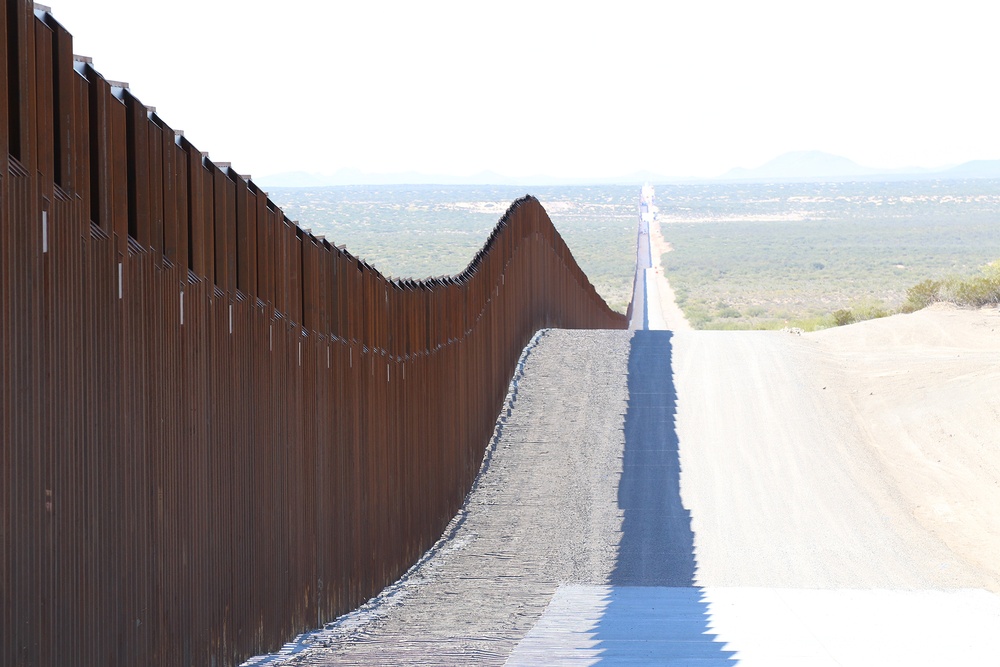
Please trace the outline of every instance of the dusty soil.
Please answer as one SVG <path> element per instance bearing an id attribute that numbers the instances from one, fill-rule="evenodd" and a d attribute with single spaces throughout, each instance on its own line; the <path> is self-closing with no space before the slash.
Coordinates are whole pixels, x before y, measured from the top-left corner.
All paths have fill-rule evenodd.
<path id="1" fill-rule="evenodd" d="M 963 310 L 948 304 L 938 304 L 922 311 L 815 333 L 803 337 L 821 364 L 824 378 L 836 386 L 859 427 L 886 486 L 896 492 L 905 511 L 964 560 L 988 574 L 986 587 L 1000 593 L 1000 370 L 1000 313 L 997 309 Z"/>
<path id="2" fill-rule="evenodd" d="M 446 540 L 412 573 L 370 606 L 313 637 L 314 647 L 285 664 L 502 664 L 539 618 L 561 584 L 689 586 L 730 590 L 831 591 L 929 591 L 998 590 L 1000 571 L 1000 415 L 1000 312 L 936 308 L 802 336 L 781 332 L 547 332 L 527 358 L 515 401 L 484 472 Z"/>
<path id="3" fill-rule="evenodd" d="M 819 336 L 800 336 L 779 332 L 693 332 L 675 335 L 675 369 L 678 397 L 677 430 L 681 448 L 681 494 L 691 514 L 698 562 L 697 585 L 765 588 L 929 590 L 990 587 L 996 579 L 967 551 L 954 549 L 942 533 L 929 529 L 914 512 L 906 486 L 918 485 L 931 496 L 946 492 L 926 483 L 939 476 L 936 459 L 913 460 L 906 471 L 893 471 L 897 457 L 909 448 L 903 433 L 891 426 L 872 431 L 873 413 L 860 414 L 856 401 L 874 391 L 868 384 L 880 371 L 853 374 L 846 369 L 868 365 L 869 355 L 895 357 L 890 348 L 852 347 L 869 334 L 870 327 L 847 328 Z M 989 512 L 993 490 L 969 474 L 957 483 Z M 878 410 L 889 417 L 912 400 L 907 389 L 899 387 Z M 947 391 L 955 369 L 940 361 L 935 391 Z M 1000 424 L 996 418 L 969 427 L 983 437 Z M 880 323 L 882 327 L 909 326 L 913 320 Z M 906 363 L 900 359 L 893 372 L 905 373 Z M 994 519 L 993 534 L 1000 533 L 1000 520 Z M 967 397 L 982 406 L 984 397 Z M 954 414 L 960 422 L 972 415 Z"/>

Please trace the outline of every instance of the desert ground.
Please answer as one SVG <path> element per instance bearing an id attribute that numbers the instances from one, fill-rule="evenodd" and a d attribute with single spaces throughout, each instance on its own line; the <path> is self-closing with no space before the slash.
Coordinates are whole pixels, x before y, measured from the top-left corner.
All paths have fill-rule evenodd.
<path id="1" fill-rule="evenodd" d="M 300 640 L 305 650 L 285 659 L 292 665 L 373 664 L 710 664 L 779 665 L 995 664 L 995 637 L 1000 636 L 1000 404 L 1000 312 L 937 305 L 922 311 L 813 333 L 690 331 L 666 312 L 651 318 L 675 327 L 657 331 L 545 331 L 528 347 L 474 490 L 440 542 L 410 573 L 365 607 Z"/>
<path id="2" fill-rule="evenodd" d="M 1000 393 L 1000 313 L 997 309 L 963 310 L 941 303 L 919 312 L 812 333 L 802 339 L 815 358 L 820 376 L 837 392 L 865 437 L 864 441 L 880 474 L 880 482 L 895 493 L 914 518 L 966 562 L 980 569 L 988 576 L 983 585 L 1000 593 Z"/>

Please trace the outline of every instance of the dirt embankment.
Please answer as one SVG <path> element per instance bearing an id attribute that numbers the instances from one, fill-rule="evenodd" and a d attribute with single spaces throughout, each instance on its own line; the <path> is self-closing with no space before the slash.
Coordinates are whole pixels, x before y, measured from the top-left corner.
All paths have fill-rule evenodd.
<path id="1" fill-rule="evenodd" d="M 991 574 L 990 589 L 1000 593 L 1000 393 L 1000 310 L 966 310 L 939 303 L 923 311 L 826 330 L 805 336 L 823 363 L 826 377 L 836 385 L 852 408 L 882 471 L 915 518 L 965 560 Z"/>

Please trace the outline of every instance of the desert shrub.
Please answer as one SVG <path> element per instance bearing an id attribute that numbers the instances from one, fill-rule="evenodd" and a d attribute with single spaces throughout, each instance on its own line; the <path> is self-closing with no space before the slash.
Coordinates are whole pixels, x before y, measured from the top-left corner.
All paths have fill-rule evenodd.
<path id="1" fill-rule="evenodd" d="M 831 314 L 824 314 L 796 320 L 795 326 L 809 332 L 826 329 L 836 325 Z"/>
<path id="2" fill-rule="evenodd" d="M 901 311 L 908 313 L 917 311 L 937 301 L 947 301 L 960 306 L 976 308 L 1000 304 L 1000 261 L 996 261 L 982 267 L 979 275 L 966 278 L 952 277 L 942 281 L 926 280 L 913 286 L 907 290 L 907 298 L 901 307 Z"/>
<path id="3" fill-rule="evenodd" d="M 698 329 L 715 328 L 710 325 L 714 318 L 711 307 L 702 300 L 698 299 L 690 299 L 679 305 L 684 313 L 686 318 L 693 328 Z"/>
<path id="4" fill-rule="evenodd" d="M 981 307 L 1000 304 L 1000 259 L 981 268 L 980 275 L 960 282 L 955 286 L 953 295 L 956 304 L 973 307 Z"/>
<path id="5" fill-rule="evenodd" d="M 957 305 L 976 308 L 1000 303 L 1000 282 L 985 276 L 979 276 L 963 280 L 959 280 L 949 284 L 948 294 L 949 300 Z"/>
<path id="6" fill-rule="evenodd" d="M 835 326 L 844 326 L 855 322 L 854 313 L 849 309 L 840 309 L 833 312 L 832 315 Z"/>
<path id="7" fill-rule="evenodd" d="M 906 299 L 900 308 L 902 313 L 910 313 L 920 310 L 940 300 L 940 293 L 943 283 L 940 281 L 928 279 L 921 282 L 907 289 L 906 295 Z"/>
<path id="8" fill-rule="evenodd" d="M 883 318 L 891 314 L 891 311 L 886 308 L 879 302 L 867 302 L 853 308 L 855 321 L 862 321 Z"/>
<path id="9" fill-rule="evenodd" d="M 873 319 L 883 318 L 888 316 L 893 313 L 880 302 L 876 301 L 864 301 L 849 308 L 837 310 L 832 313 L 833 322 L 835 326 L 841 326 Z"/>

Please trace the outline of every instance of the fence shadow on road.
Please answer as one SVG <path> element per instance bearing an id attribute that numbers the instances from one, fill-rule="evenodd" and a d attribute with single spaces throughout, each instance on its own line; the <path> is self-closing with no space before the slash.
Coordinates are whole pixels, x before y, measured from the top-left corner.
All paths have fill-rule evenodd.
<path id="1" fill-rule="evenodd" d="M 681 502 L 679 449 L 675 421 L 677 395 L 673 380 L 671 331 L 638 330 L 632 338 L 628 366 L 628 405 L 624 424 L 625 436 L 623 470 L 619 486 L 618 504 L 623 513 L 622 533 L 616 565 L 611 576 L 612 592 L 593 636 L 601 650 L 600 664 L 633 663 L 637 658 L 657 662 L 677 660 L 717 665 L 735 664 L 734 652 L 726 650 L 709 629 L 709 610 L 701 590 L 694 585 L 696 565 L 691 517 Z"/>

